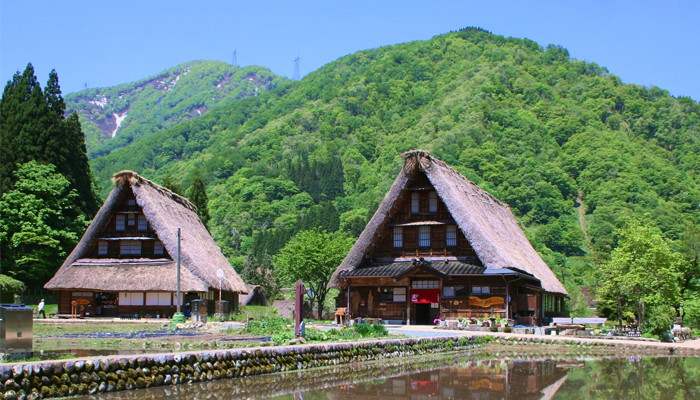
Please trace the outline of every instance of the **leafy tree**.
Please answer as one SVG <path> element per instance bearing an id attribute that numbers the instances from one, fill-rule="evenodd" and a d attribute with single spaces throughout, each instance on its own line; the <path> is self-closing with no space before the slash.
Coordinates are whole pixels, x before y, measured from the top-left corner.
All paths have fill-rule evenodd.
<path id="1" fill-rule="evenodd" d="M 65 106 L 55 70 L 51 71 L 44 92 L 35 78 L 33 66 L 29 63 L 23 74 L 16 73 L 5 88 L 0 106 L 0 144 L 3 148 L 13 150 L 3 152 L 3 159 L 0 165 L 0 174 L 2 178 L 2 193 L 12 190 L 14 174 L 19 165 L 33 160 L 54 165 L 57 171 L 68 179 L 71 189 L 75 189 L 78 195 L 76 201 L 83 213 L 90 217 L 96 212 L 99 207 L 93 186 L 93 178 L 86 154 L 86 147 L 78 116 L 74 114 L 66 120 L 64 116 Z"/>
<path id="2" fill-rule="evenodd" d="M 207 226 L 210 219 L 208 208 L 208 198 L 205 185 L 197 171 L 194 176 L 192 184 L 189 190 L 189 199 L 197 208 L 197 214 L 200 218 L 205 226 Z"/>
<path id="3" fill-rule="evenodd" d="M 260 285 L 265 296 L 271 302 L 277 298 L 280 292 L 280 286 L 272 271 L 273 267 L 272 262 L 272 258 L 268 255 L 264 253 L 262 260 L 258 261 L 255 257 L 251 256 L 246 257 L 240 274 L 241 278 L 248 284 Z"/>
<path id="4" fill-rule="evenodd" d="M 318 309 L 318 318 L 322 319 L 323 306 L 327 294 L 329 290 L 328 283 L 333 273 L 343 260 L 355 240 L 340 234 L 332 234 L 315 229 L 300 232 L 286 245 L 274 259 L 275 268 L 288 285 L 300 279 L 311 292 L 311 307 L 316 302 Z"/>
<path id="5" fill-rule="evenodd" d="M 76 205 L 77 193 L 66 178 L 56 172 L 56 168 L 52 164 L 43 165 L 33 161 L 21 165 L 16 174 L 16 182 L 13 190 L 3 194 L 0 204 L 0 218 L 3 222 L 0 237 L 2 245 L 2 270 L 11 277 L 34 285 L 40 286 L 57 271 L 63 261 L 76 244 L 89 223 Z"/>
<path id="6" fill-rule="evenodd" d="M 684 261 L 682 255 L 672 251 L 666 240 L 658 229 L 634 224 L 618 232 L 620 237 L 618 246 L 612 252 L 610 261 L 602 267 L 603 297 L 616 298 L 619 306 L 621 297 L 625 296 L 635 304 L 635 309 L 640 331 L 645 329 L 645 321 L 649 313 L 649 306 L 660 307 L 669 307 L 677 305 L 680 294 L 679 279 L 679 269 Z M 618 305 L 618 313 L 621 311 Z"/>

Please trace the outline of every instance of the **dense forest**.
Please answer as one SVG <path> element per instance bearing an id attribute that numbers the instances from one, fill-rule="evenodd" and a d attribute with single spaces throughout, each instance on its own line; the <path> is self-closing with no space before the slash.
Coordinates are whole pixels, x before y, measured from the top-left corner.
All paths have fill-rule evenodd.
<path id="1" fill-rule="evenodd" d="M 70 115 L 75 111 L 79 114 L 85 135 L 90 158 L 105 155 L 117 148 L 124 147 L 143 136 L 166 129 L 183 121 L 189 120 L 200 116 L 214 107 L 227 104 L 237 99 L 255 96 L 271 90 L 288 80 L 274 74 L 266 68 L 257 66 L 236 67 L 219 61 L 191 61 L 163 71 L 156 75 L 131 83 L 105 88 L 92 88 L 66 95 L 67 110 Z"/>
<path id="2" fill-rule="evenodd" d="M 646 219 L 672 240 L 679 239 L 689 224 L 700 222 L 700 156 L 700 104 L 689 98 L 674 98 L 660 88 L 626 84 L 599 65 L 573 59 L 565 48 L 551 45 L 544 48 L 531 40 L 501 37 L 478 29 L 467 29 L 426 40 L 361 51 L 332 62 L 297 82 L 284 83 L 280 88 L 256 97 L 240 100 L 150 136 L 91 162 L 107 193 L 111 173 L 130 167 L 157 181 L 166 176 L 179 176 L 185 189 L 191 184 L 193 171 L 198 169 L 207 185 L 211 232 L 237 268 L 246 256 L 277 252 L 294 233 L 309 225 L 322 225 L 329 230 L 342 229 L 356 237 L 401 168 L 400 153 L 410 149 L 426 149 L 511 206 L 537 249 L 566 285 L 594 284 L 596 267 L 617 243 L 614 232 L 630 218 Z"/>

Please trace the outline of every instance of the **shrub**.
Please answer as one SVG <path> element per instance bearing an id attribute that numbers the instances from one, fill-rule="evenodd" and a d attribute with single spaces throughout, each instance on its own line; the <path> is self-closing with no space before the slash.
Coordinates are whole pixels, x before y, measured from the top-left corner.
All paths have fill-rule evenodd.
<path id="1" fill-rule="evenodd" d="M 512 332 L 512 328 L 509 326 L 505 326 L 503 331 L 505 332 L 503 333 L 510 333 Z"/>
<path id="2" fill-rule="evenodd" d="M 262 316 L 249 322 L 248 325 L 248 331 L 253 334 L 260 335 L 271 335 L 288 329 L 287 326 L 287 319 L 281 316 L 274 314 L 266 316 Z"/>

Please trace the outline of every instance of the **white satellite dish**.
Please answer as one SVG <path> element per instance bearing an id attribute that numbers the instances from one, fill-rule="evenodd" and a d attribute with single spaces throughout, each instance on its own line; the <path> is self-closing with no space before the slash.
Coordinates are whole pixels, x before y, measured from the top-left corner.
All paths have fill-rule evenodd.
<path id="1" fill-rule="evenodd" d="M 218 269 L 217 273 L 217 277 L 221 279 L 223 278 L 225 274 L 224 273 L 223 269 Z"/>

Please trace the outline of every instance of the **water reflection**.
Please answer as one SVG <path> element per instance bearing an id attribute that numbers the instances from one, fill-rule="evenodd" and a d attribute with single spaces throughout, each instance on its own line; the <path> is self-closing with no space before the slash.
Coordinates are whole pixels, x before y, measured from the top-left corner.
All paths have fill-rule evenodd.
<path id="1" fill-rule="evenodd" d="M 104 394 L 87 398 L 114 399 L 255 399 L 269 398 L 279 400 L 394 399 L 527 399 L 692 399 L 700 399 L 700 359 L 688 357 L 648 358 L 615 358 L 551 357 L 492 359 L 477 359 L 477 354 L 463 354 L 415 359 L 407 358 L 376 363 L 365 363 L 338 367 L 236 379 Z"/>

